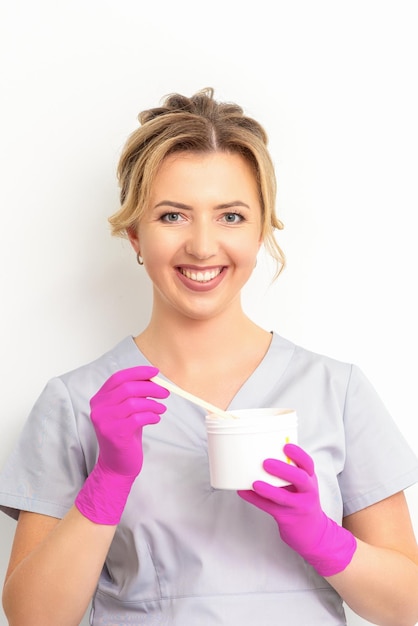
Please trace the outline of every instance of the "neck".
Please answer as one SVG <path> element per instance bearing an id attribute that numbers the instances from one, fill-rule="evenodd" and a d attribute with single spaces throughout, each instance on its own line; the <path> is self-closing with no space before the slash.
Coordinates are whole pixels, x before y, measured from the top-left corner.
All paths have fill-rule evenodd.
<path id="1" fill-rule="evenodd" d="M 193 369 L 197 364 L 227 362 L 239 355 L 266 340 L 269 334 L 258 326 L 246 316 L 240 306 L 232 307 L 216 316 L 208 319 L 194 319 L 182 316 L 177 316 L 172 312 L 168 315 L 157 308 L 153 310 L 149 324 L 146 328 L 136 339 L 137 344 L 146 357 L 164 373 L 168 375 L 172 372 L 181 370 L 185 372 Z"/>

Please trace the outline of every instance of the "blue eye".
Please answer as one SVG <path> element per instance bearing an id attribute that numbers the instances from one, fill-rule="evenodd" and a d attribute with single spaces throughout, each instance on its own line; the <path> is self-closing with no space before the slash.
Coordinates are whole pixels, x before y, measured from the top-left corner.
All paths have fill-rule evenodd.
<path id="1" fill-rule="evenodd" d="M 174 212 L 169 212 L 171 213 L 166 213 L 161 216 L 160 219 L 165 222 L 175 223 L 179 221 L 181 217 L 182 216 L 178 213 Z"/>
<path id="2" fill-rule="evenodd" d="M 244 220 L 244 218 L 241 214 L 233 212 L 229 213 L 227 213 L 223 216 L 225 221 L 226 222 L 230 224 L 236 224 Z"/>

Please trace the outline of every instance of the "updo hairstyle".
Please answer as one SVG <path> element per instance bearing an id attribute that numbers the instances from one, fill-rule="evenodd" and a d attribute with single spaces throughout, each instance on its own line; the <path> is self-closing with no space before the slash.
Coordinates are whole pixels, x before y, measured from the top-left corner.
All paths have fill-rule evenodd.
<path id="1" fill-rule="evenodd" d="M 276 177 L 271 157 L 267 148 L 268 138 L 264 128 L 255 120 L 245 115 L 242 108 L 237 104 L 226 102 L 216 102 L 213 88 L 206 88 L 190 97 L 174 94 L 167 96 L 161 106 L 141 112 L 138 117 L 140 125 L 128 138 L 119 161 L 117 172 L 120 189 L 120 208 L 109 220 L 113 235 L 124 237 L 137 226 L 147 207 L 153 180 L 163 161 L 167 156 L 177 152 L 208 153 L 216 151 L 239 154 L 246 159 L 253 169 L 259 189 L 260 203 L 262 210 L 262 238 L 267 251 L 277 262 L 277 276 L 285 264 L 285 257 L 274 236 L 274 230 L 283 228 L 283 224 L 275 215 L 276 187 Z"/>

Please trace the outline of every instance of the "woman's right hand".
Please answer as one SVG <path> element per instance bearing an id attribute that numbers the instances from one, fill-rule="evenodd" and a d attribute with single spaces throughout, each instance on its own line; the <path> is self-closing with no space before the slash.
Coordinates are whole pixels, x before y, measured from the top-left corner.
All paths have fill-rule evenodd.
<path id="1" fill-rule="evenodd" d="M 155 400 L 166 398 L 170 393 L 149 379 L 159 373 L 156 368 L 145 366 L 118 371 L 109 378 L 91 400 L 91 416 L 99 444 L 98 461 L 78 494 L 75 504 L 61 520 L 35 513 L 21 511 L 19 518 L 3 594 L 4 608 L 10 624 L 25 626 L 29 624 L 71 626 L 79 624 L 87 608 L 95 589 L 131 487 L 142 466 L 142 430 L 144 425 L 157 423 L 165 409 L 164 405 Z"/>
<path id="2" fill-rule="evenodd" d="M 142 451 L 142 429 L 145 425 L 158 423 L 161 415 L 167 409 L 164 405 L 151 398 L 165 399 L 170 394 L 166 389 L 149 380 L 158 373 L 158 369 L 150 366 L 140 366 L 115 372 L 103 385 L 90 401 L 91 413 L 91 419 L 94 426 L 100 449 L 99 462 L 106 470 L 120 475 L 136 477 L 141 470 L 143 458 Z"/>
<path id="3" fill-rule="evenodd" d="M 133 482 L 141 470 L 143 461 L 142 440 L 142 430 L 145 425 L 158 423 L 166 407 L 152 398 L 165 399 L 170 393 L 164 388 L 149 379 L 158 374 L 158 369 L 150 366 L 138 366 L 116 372 L 103 385 L 90 401 L 91 417 L 99 445 L 99 454 L 97 463 L 76 498 L 75 505 L 84 516 L 96 523 L 113 525 L 119 522 Z"/>

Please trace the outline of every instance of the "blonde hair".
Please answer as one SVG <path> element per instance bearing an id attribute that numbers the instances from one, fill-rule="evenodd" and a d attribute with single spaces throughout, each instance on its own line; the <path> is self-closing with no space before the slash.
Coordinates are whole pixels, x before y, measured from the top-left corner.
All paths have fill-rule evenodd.
<path id="1" fill-rule="evenodd" d="M 117 172 L 120 189 L 121 208 L 109 218 L 113 236 L 126 237 L 129 231 L 136 228 L 147 206 L 153 180 L 164 159 L 175 152 L 205 153 L 219 151 L 239 154 L 247 160 L 254 170 L 259 190 L 262 213 L 262 236 L 265 247 L 277 264 L 276 277 L 285 266 L 285 257 L 274 236 L 274 230 L 283 228 L 283 224 L 275 215 L 276 189 L 276 180 L 274 168 L 267 146 L 268 140 L 265 130 L 257 121 L 245 115 L 238 104 L 215 101 L 213 88 L 205 88 L 189 98 L 179 94 L 172 94 L 166 97 L 161 107 L 154 108 L 141 112 L 138 117 L 141 126 L 129 136 L 121 154 Z"/>

